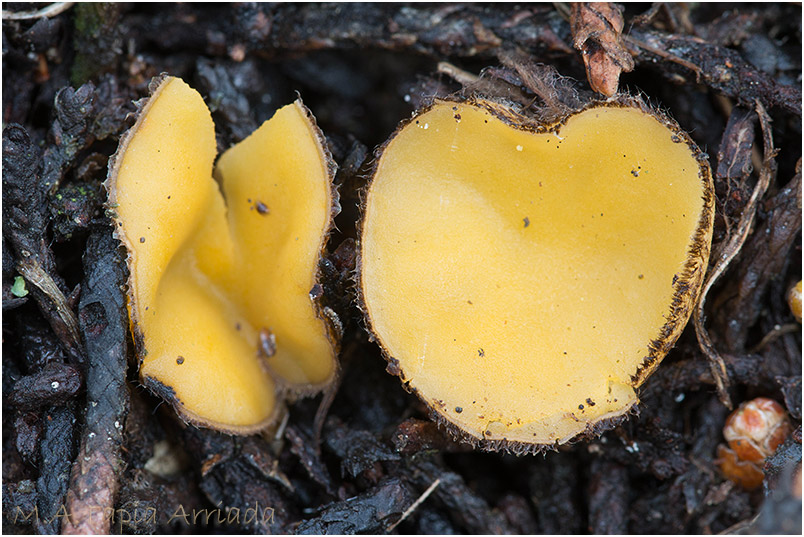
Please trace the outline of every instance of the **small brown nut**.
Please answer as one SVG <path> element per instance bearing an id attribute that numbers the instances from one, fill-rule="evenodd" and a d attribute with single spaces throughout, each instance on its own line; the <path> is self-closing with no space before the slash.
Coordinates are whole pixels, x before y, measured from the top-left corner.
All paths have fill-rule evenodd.
<path id="1" fill-rule="evenodd" d="M 762 397 L 745 402 L 727 418 L 723 431 L 724 436 L 730 447 L 740 459 L 760 464 L 769 456 L 773 454 L 778 446 L 784 441 L 791 431 L 790 421 L 784 408 L 776 401 Z"/>
<path id="2" fill-rule="evenodd" d="M 741 460 L 733 450 L 722 444 L 718 446 L 716 463 L 725 477 L 731 481 L 739 485 L 746 490 L 754 490 L 760 487 L 764 479 L 764 472 L 754 463 Z"/>
<path id="3" fill-rule="evenodd" d="M 802 282 L 800 281 L 788 291 L 787 298 L 791 311 L 799 323 L 802 321 Z"/>

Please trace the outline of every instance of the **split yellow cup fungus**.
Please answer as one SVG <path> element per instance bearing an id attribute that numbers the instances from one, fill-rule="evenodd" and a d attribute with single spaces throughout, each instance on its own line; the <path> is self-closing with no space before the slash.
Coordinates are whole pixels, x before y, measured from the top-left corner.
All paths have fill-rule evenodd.
<path id="1" fill-rule="evenodd" d="M 318 264 L 338 205 L 332 182 L 334 165 L 312 116 L 300 101 L 282 108 L 250 136 L 221 155 L 212 176 L 217 147 L 213 120 L 201 96 L 179 78 L 165 77 L 158 84 L 109 166 L 109 204 L 115 214 L 117 234 L 128 249 L 130 274 L 128 296 L 131 325 L 141 362 L 141 382 L 172 403 L 183 418 L 196 424 L 236 434 L 248 434 L 266 428 L 275 420 L 284 393 L 311 394 L 331 382 L 336 372 L 337 333 L 333 321 L 309 295 L 318 280 Z"/>
<path id="2" fill-rule="evenodd" d="M 676 124 L 635 99 L 621 97 L 613 101 L 591 104 L 554 125 L 540 125 L 491 100 L 438 101 L 404 124 L 379 152 L 365 204 L 360 246 L 359 287 L 366 320 L 389 361 L 389 368 L 430 407 L 435 419 L 462 438 L 485 449 L 532 452 L 608 428 L 622 420 L 638 401 L 636 390 L 678 339 L 699 293 L 710 250 L 714 197 L 709 167 L 703 154 Z"/>

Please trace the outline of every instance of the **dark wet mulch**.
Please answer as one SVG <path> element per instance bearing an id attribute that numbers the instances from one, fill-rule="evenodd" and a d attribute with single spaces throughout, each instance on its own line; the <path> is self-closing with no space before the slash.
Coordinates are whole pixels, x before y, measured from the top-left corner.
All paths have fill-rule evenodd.
<path id="1" fill-rule="evenodd" d="M 756 112 L 760 106 L 768 111 L 776 156 L 768 189 L 759 202 L 752 234 L 706 301 L 706 325 L 724 362 L 733 403 L 764 395 L 785 404 L 796 430 L 768 464 L 766 488 L 749 494 L 722 478 L 713 461 L 728 410 L 719 400 L 712 371 L 690 326 L 642 391 L 638 415 L 603 436 L 536 457 L 474 452 L 448 439 L 428 420 L 421 405 L 384 371 L 385 362 L 364 333 L 344 275 L 348 275 L 365 163 L 401 120 L 428 97 L 461 89 L 452 77 L 437 72 L 441 61 L 472 73 L 508 62 L 498 75 L 516 84 L 511 56 L 551 66 L 589 92 L 583 61 L 573 48 L 568 5 L 235 4 L 78 4 L 51 18 L 3 19 L 3 533 L 80 533 L 99 528 L 128 533 L 259 532 L 290 533 L 707 533 L 727 530 L 800 533 L 800 502 L 792 498 L 790 462 L 801 459 L 801 334 L 784 299 L 787 289 L 801 278 L 801 8 L 794 3 L 705 4 L 627 4 L 623 34 L 636 68 L 620 77 L 620 87 L 639 92 L 668 111 L 709 155 L 718 190 L 714 252 L 728 243 L 750 201 L 766 149 Z M 343 209 L 331 242 L 331 292 L 342 298 L 341 315 L 348 320 L 342 355 L 344 378 L 322 430 L 320 454 L 315 445 L 314 417 L 320 397 L 295 404 L 278 438 L 235 438 L 183 425 L 165 405 L 139 385 L 132 361 L 123 288 L 127 273 L 104 212 L 106 164 L 151 78 L 163 71 L 182 77 L 203 94 L 214 113 L 221 149 L 241 139 L 299 92 L 327 135 L 336 161 Z M 32 9 L 30 4 L 6 3 L 2 9 L 17 12 Z"/>

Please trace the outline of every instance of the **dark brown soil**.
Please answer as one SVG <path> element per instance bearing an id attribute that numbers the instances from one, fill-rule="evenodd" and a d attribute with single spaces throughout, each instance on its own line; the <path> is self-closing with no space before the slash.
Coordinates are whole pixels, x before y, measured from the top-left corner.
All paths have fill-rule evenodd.
<path id="1" fill-rule="evenodd" d="M 712 264 L 731 251 L 737 254 L 708 294 L 703 318 L 724 369 L 713 368 L 690 325 L 654 375 L 641 388 L 639 413 L 604 435 L 537 456 L 477 452 L 451 440 L 429 420 L 424 406 L 388 374 L 377 346 L 370 342 L 354 300 L 352 276 L 360 191 L 366 184 L 373 149 L 384 142 L 402 119 L 433 97 L 463 90 L 447 71 L 485 72 L 484 79 L 540 106 L 551 104 L 527 76 L 542 63 L 577 81 L 578 96 L 592 96 L 581 55 L 574 47 L 568 4 L 457 4 L 76 4 L 53 16 L 11 20 L 7 15 L 47 6 L 5 2 L 3 6 L 3 463 L 3 533 L 82 533 L 95 530 L 131 533 L 706 533 L 730 531 L 800 534 L 801 525 L 800 481 L 793 483 L 801 458 L 801 330 L 785 301 L 787 290 L 801 279 L 801 5 L 793 3 L 733 4 L 626 4 L 622 40 L 636 67 L 620 76 L 620 87 L 666 110 L 709 155 L 718 196 Z M 316 444 L 315 416 L 322 396 L 292 404 L 286 426 L 275 436 L 233 437 L 184 425 L 161 399 L 138 383 L 124 300 L 125 265 L 104 210 L 106 165 L 152 77 L 164 72 L 182 77 L 205 96 L 216 123 L 220 150 L 242 139 L 299 92 L 326 135 L 337 164 L 342 209 L 323 269 L 328 278 L 321 291 L 346 324 L 341 360 L 343 377 Z M 714 461 L 728 407 L 760 395 L 784 404 L 795 430 L 767 464 L 764 488 L 749 493 L 723 478 Z M 750 214 L 756 217 L 744 242 L 734 240 Z M 750 196 L 766 176 L 768 188 L 754 204 Z M 763 132 L 763 109 L 772 121 Z"/>

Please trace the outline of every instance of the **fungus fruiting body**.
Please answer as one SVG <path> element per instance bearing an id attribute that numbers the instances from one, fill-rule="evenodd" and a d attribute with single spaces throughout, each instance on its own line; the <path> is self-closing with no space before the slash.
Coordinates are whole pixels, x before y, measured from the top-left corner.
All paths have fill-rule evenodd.
<path id="1" fill-rule="evenodd" d="M 802 308 L 802 283 L 800 280 L 797 284 L 790 288 L 787 295 L 787 299 L 791 312 L 799 323 L 803 317 L 801 316 Z"/>
<path id="2" fill-rule="evenodd" d="M 312 392 L 327 384 L 335 374 L 336 345 L 328 323 L 308 294 L 318 280 L 318 264 L 337 204 L 332 187 L 333 164 L 311 115 L 300 101 L 284 107 L 246 139 L 222 154 L 212 174 L 217 149 L 213 121 L 201 96 L 180 79 L 167 77 L 158 84 L 110 165 L 109 198 L 119 236 L 129 250 L 129 306 L 132 328 L 141 362 L 140 372 L 143 383 L 171 402 L 186 420 L 234 433 L 249 433 L 265 427 L 276 417 L 281 391 Z"/>
<path id="3" fill-rule="evenodd" d="M 709 254 L 714 198 L 708 164 L 691 139 L 674 123 L 636 100 L 623 98 L 589 105 L 552 125 L 540 125 L 491 100 L 438 101 L 401 126 L 380 151 L 365 203 L 360 248 L 359 290 L 367 323 L 389 359 L 389 369 L 426 402 L 437 419 L 464 439 L 488 449 L 532 450 L 566 442 L 582 433 L 603 429 L 627 414 L 637 402 L 636 390 L 678 338 L 700 289 Z"/>

